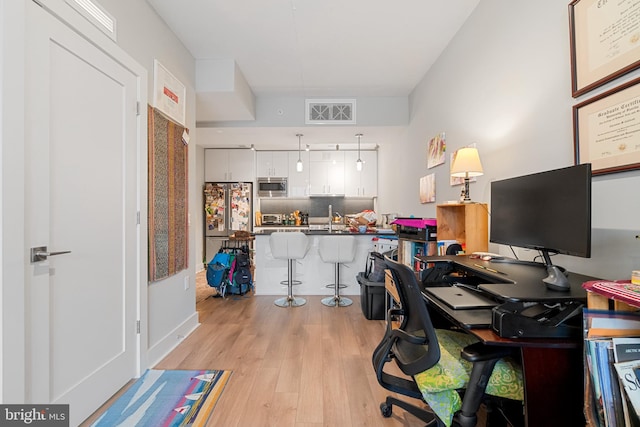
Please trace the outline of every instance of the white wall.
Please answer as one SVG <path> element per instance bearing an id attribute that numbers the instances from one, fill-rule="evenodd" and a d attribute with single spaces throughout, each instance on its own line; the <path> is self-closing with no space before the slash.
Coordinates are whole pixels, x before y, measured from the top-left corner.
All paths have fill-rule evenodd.
<path id="1" fill-rule="evenodd" d="M 470 185 L 473 201 L 490 202 L 490 181 L 574 164 L 573 149 L 572 106 L 620 83 L 640 75 L 640 70 L 576 100 L 571 97 L 569 29 L 567 1 L 545 0 L 533 2 L 511 2 L 496 0 L 483 0 L 450 44 L 411 95 L 411 118 L 405 138 L 392 147 L 385 145 L 380 151 L 379 212 L 394 212 L 421 217 L 435 217 L 435 205 L 459 197 L 461 188 L 449 186 L 449 154 L 458 148 L 476 142 L 486 174 Z M 629 278 L 632 270 L 640 267 L 640 240 L 634 239 L 640 230 L 640 198 L 636 197 L 640 182 L 640 172 L 634 171 L 593 178 L 592 259 L 557 256 L 557 263 L 577 272 L 612 279 Z M 446 132 L 447 160 L 445 164 L 431 169 L 426 169 L 426 143 L 441 131 Z M 419 178 L 430 173 L 436 173 L 436 203 L 420 205 L 418 195 Z M 530 251 L 518 251 L 523 258 L 530 259 L 536 254 Z M 490 251 L 510 253 L 508 249 L 492 245 Z"/>
<path id="2" fill-rule="evenodd" d="M 189 149 L 189 211 L 191 216 L 196 210 L 197 197 L 195 192 L 196 172 L 195 101 L 195 60 L 188 51 L 149 5 L 145 0 L 132 0 L 124 2 L 119 0 L 99 0 L 99 3 L 117 20 L 117 44 L 144 67 L 148 70 L 148 102 L 153 104 L 153 67 L 155 58 L 186 86 L 186 126 L 190 131 L 191 139 Z M 189 268 L 167 279 L 148 285 L 148 299 L 146 319 L 148 327 L 148 356 L 150 365 L 155 363 L 176 345 L 197 323 L 197 314 L 195 310 L 195 297 L 196 239 L 201 238 L 200 233 L 195 233 L 192 225 L 189 230 Z M 189 290 L 184 289 L 185 279 L 189 284 Z M 146 234 L 141 240 L 147 241 Z M 146 182 L 146 175 L 141 178 Z M 143 213 L 146 217 L 146 208 Z"/>

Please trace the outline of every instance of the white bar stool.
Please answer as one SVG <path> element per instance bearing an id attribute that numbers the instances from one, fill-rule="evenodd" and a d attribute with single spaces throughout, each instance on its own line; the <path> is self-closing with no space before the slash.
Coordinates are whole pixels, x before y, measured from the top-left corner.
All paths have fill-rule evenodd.
<path id="1" fill-rule="evenodd" d="M 292 296 L 292 285 L 294 284 L 293 275 L 293 264 L 295 260 L 304 258 L 309 248 L 309 239 L 303 232 L 285 232 L 273 232 L 270 236 L 269 242 L 272 254 L 275 259 L 288 259 L 288 278 L 287 282 L 288 288 L 288 295 L 274 301 L 274 304 L 280 307 L 295 307 L 305 305 L 306 299 Z"/>
<path id="2" fill-rule="evenodd" d="M 333 307 L 338 306 L 342 307 L 351 305 L 353 302 L 350 298 L 340 297 L 340 267 L 341 263 L 350 262 L 354 260 L 356 251 L 356 240 L 354 236 L 322 236 L 319 241 L 318 251 L 323 262 L 330 263 L 334 263 L 335 268 L 334 296 L 321 299 L 322 304 Z"/>

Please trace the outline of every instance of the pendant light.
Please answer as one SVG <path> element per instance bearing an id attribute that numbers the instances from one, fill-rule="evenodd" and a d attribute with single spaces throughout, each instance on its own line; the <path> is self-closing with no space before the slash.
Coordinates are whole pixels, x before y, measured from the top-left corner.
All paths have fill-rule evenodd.
<path id="1" fill-rule="evenodd" d="M 361 137 L 364 135 L 359 133 L 359 134 L 354 135 L 358 138 L 358 157 L 356 163 L 356 167 L 357 171 L 362 171 L 363 165 L 363 161 L 361 160 L 360 153 L 360 143 Z"/>
<path id="2" fill-rule="evenodd" d="M 302 172 L 303 170 L 303 165 L 300 154 L 301 148 L 301 136 L 302 138 L 303 134 L 296 134 L 296 135 L 298 138 L 298 151 L 299 157 L 296 164 L 296 168 L 297 172 Z"/>

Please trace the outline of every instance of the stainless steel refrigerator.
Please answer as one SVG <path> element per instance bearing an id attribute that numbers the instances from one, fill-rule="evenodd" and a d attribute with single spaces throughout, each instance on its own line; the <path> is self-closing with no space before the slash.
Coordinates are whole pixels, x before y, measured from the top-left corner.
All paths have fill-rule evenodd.
<path id="1" fill-rule="evenodd" d="M 235 231 L 252 231 L 253 206 L 252 199 L 252 183 L 221 183 L 207 182 L 204 187 L 205 231 L 205 263 L 209 263 L 213 257 Z"/>

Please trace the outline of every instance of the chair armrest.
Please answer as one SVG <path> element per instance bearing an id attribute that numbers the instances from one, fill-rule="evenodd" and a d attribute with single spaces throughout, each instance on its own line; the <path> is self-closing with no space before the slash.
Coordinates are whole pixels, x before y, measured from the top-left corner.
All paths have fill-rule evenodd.
<path id="1" fill-rule="evenodd" d="M 503 346 L 495 346 L 487 345 L 481 342 L 475 343 L 464 347 L 461 351 L 461 357 L 466 360 L 473 363 L 476 362 L 498 359 L 511 355 L 513 351 L 511 348 Z"/>
<path id="2" fill-rule="evenodd" d="M 391 337 L 403 340 L 412 344 L 420 345 L 425 344 L 428 342 L 427 338 L 423 336 L 412 335 L 400 329 L 392 329 L 391 332 Z"/>

